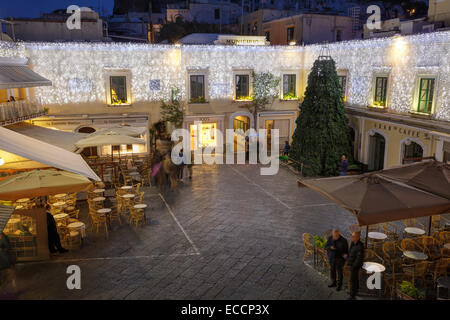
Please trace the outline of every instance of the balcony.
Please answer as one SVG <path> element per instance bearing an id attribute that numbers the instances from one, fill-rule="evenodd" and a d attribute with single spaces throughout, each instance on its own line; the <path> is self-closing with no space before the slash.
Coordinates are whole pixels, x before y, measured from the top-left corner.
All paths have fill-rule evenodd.
<path id="1" fill-rule="evenodd" d="M 22 100 L 10 102 L 6 102 L 0 103 L 0 126 L 3 126 L 35 118 L 46 115 L 49 112 L 43 106 L 39 99 L 29 99 L 25 100 Z"/>

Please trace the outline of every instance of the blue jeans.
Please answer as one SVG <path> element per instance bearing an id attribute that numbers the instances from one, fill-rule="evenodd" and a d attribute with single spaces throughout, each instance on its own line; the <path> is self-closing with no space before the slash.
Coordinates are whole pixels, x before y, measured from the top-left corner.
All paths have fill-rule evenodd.
<path id="1" fill-rule="evenodd" d="M 340 171 L 340 176 L 346 176 L 346 171 Z"/>

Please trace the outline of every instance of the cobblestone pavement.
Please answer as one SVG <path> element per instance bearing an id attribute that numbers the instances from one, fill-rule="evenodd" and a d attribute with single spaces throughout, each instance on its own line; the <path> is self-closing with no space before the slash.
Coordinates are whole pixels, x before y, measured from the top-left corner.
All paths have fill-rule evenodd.
<path id="1" fill-rule="evenodd" d="M 107 241 L 104 236 L 88 232 L 88 239 L 82 249 L 55 257 L 50 261 L 36 263 L 18 264 L 17 269 L 19 299 L 346 299 L 347 294 L 327 288 L 327 278 L 302 263 L 304 249 L 300 238 L 304 232 L 322 234 L 326 230 L 337 226 L 345 231 L 356 220 L 348 213 L 307 188 L 298 188 L 295 174 L 282 167 L 276 176 L 260 176 L 258 165 L 232 165 L 210 166 L 195 166 L 193 180 L 185 182 L 177 191 L 160 196 L 155 188 L 147 188 L 144 200 L 151 208 L 148 212 L 150 220 L 146 226 L 137 229 L 126 224 L 114 227 Z M 72 264 L 81 266 L 81 290 L 67 290 L 66 285 L 66 267 Z M 87 213 L 83 212 L 81 219 L 87 222 Z"/>

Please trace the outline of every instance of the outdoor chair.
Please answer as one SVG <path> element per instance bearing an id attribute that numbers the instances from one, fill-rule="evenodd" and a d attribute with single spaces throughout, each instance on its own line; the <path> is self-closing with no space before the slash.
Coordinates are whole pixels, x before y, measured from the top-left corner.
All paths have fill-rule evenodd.
<path id="1" fill-rule="evenodd" d="M 64 248 L 71 250 L 78 249 L 81 247 L 82 242 L 81 233 L 77 231 L 71 230 L 65 226 L 60 226 L 58 230 L 60 235 L 62 244 Z"/>
<path id="2" fill-rule="evenodd" d="M 447 243 L 450 243 L 450 231 L 444 231 L 439 233 L 439 243 L 441 246 Z"/>
<path id="3" fill-rule="evenodd" d="M 110 223 L 114 222 L 112 221 L 117 221 L 121 227 L 122 225 L 122 224 L 120 212 L 119 212 L 117 207 L 115 206 L 114 205 L 111 209 L 111 212 L 109 214 Z"/>
<path id="4" fill-rule="evenodd" d="M 423 253 L 427 254 L 430 259 L 434 260 L 440 257 L 440 254 L 435 253 L 438 251 L 439 247 L 439 243 L 434 237 L 430 236 L 421 236 L 423 237 L 419 238 L 421 240 L 421 244 L 423 248 Z"/>
<path id="5" fill-rule="evenodd" d="M 425 229 L 425 226 L 416 219 L 414 218 L 410 219 L 407 219 L 403 220 L 405 227 L 413 227 L 423 229 Z"/>
<path id="6" fill-rule="evenodd" d="M 306 257 L 310 256 L 314 256 L 314 246 L 312 242 L 312 235 L 308 233 L 304 233 L 302 237 L 305 250 L 305 252 L 302 261 L 304 264 Z"/>
<path id="7" fill-rule="evenodd" d="M 418 251 L 423 252 L 424 250 L 422 246 L 416 241 L 412 239 L 406 239 L 408 238 L 401 240 L 401 250 L 404 251 Z"/>
<path id="8" fill-rule="evenodd" d="M 450 257 L 445 257 L 438 260 L 436 260 L 433 270 L 432 269 L 433 284 L 436 285 L 436 280 L 441 276 L 448 276 L 449 274 L 448 269 L 450 266 Z"/>
<path id="9" fill-rule="evenodd" d="M 411 279 L 411 283 L 415 286 L 416 280 L 422 280 L 425 288 L 427 287 L 426 277 L 428 269 L 430 263 L 427 261 L 422 261 L 417 263 L 408 265 L 403 265 L 402 268 L 405 278 Z"/>
<path id="10" fill-rule="evenodd" d="M 72 218 L 79 219 L 79 214 L 80 210 L 79 209 L 69 212 L 68 213 L 69 217 Z"/>
<path id="11" fill-rule="evenodd" d="M 105 232 L 106 239 L 108 239 L 108 234 L 107 219 L 105 214 L 94 213 L 96 214 L 91 214 L 92 226 L 92 230 L 93 232 L 95 228 L 96 233 L 100 233 L 100 229 L 104 228 Z"/>
<path id="12" fill-rule="evenodd" d="M 134 221 L 136 228 L 138 227 L 140 223 L 145 224 L 146 222 L 146 220 L 144 210 L 140 209 L 131 208 L 130 211 L 129 224 L 132 225 Z"/>
<path id="13" fill-rule="evenodd" d="M 134 204 L 142 204 L 143 202 L 144 192 L 141 192 L 141 193 L 137 195 L 134 199 Z"/>
<path id="14" fill-rule="evenodd" d="M 391 223 L 383 223 L 382 226 L 383 232 L 389 237 L 387 238 L 393 241 L 397 241 L 399 237 L 399 235 L 398 230 L 396 225 Z"/>
<path id="15" fill-rule="evenodd" d="M 324 237 L 327 242 L 328 238 L 332 235 L 332 229 L 329 229 L 324 232 Z"/>
<path id="16" fill-rule="evenodd" d="M 384 264 L 384 259 L 373 250 L 371 249 L 365 249 L 364 252 L 364 261 L 373 262 L 377 262 L 383 264 Z"/>
<path id="17" fill-rule="evenodd" d="M 450 222 L 449 220 L 440 215 L 436 215 L 431 217 L 431 226 L 433 230 L 440 231 L 444 231 L 445 224 Z M 442 223 L 443 221 L 444 225 L 443 227 Z"/>
<path id="18" fill-rule="evenodd" d="M 399 250 L 397 246 L 396 242 L 391 241 L 387 241 L 382 244 L 382 248 L 383 258 L 385 262 L 387 262 L 388 266 L 392 272 L 394 272 L 399 269 L 399 267 L 401 264 L 401 260 L 398 256 Z"/>

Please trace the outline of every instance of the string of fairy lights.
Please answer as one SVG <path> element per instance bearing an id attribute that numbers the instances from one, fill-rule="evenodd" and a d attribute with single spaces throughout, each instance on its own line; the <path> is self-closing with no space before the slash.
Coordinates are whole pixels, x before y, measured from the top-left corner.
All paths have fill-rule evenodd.
<path id="1" fill-rule="evenodd" d="M 187 99 L 188 70 L 197 70 L 207 73 L 208 82 L 207 87 L 209 100 L 229 100 L 233 98 L 234 90 L 234 81 L 233 76 L 236 71 L 251 70 L 258 72 L 270 72 L 279 77 L 288 70 L 304 71 L 306 75 L 316 58 L 323 52 L 324 45 L 290 46 L 199 45 L 180 46 L 172 45 L 117 43 L 88 43 L 76 42 L 54 43 L 22 43 L 0 42 L 0 56 L 17 56 L 29 58 L 29 63 L 36 72 L 52 81 L 53 86 L 36 88 L 36 95 L 46 104 L 106 103 L 106 85 L 108 70 L 129 70 L 131 85 L 131 102 L 157 102 L 168 99 L 172 88 L 176 87 L 180 89 L 181 97 Z M 450 121 L 450 32 L 434 32 L 432 33 L 365 40 L 357 40 L 327 44 L 327 51 L 336 62 L 337 68 L 347 74 L 347 101 L 351 104 L 365 107 L 373 102 L 373 78 L 379 74 L 388 75 L 388 108 L 396 112 L 406 113 L 413 109 L 417 93 L 417 78 L 423 76 L 436 78 L 434 119 Z"/>

